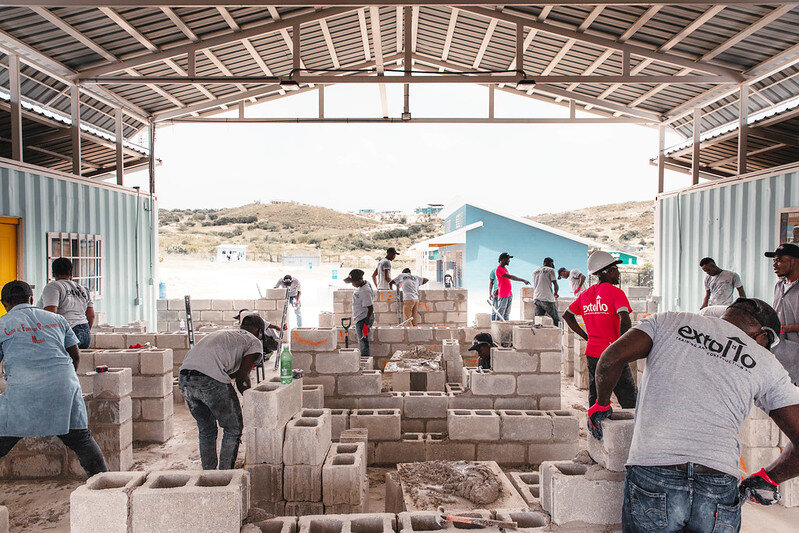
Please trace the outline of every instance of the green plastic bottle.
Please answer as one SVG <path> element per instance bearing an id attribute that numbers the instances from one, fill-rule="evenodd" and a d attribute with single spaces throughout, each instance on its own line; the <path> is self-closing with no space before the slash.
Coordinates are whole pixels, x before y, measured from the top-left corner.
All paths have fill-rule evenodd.
<path id="1" fill-rule="evenodd" d="M 280 361 L 280 370 L 281 384 L 290 384 L 293 378 L 292 355 L 288 346 L 285 346 L 281 354 Z"/>

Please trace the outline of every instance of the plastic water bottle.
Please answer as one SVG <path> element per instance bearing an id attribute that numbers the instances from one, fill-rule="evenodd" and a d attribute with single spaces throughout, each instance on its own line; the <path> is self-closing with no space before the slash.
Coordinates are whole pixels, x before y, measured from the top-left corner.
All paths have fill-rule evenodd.
<path id="1" fill-rule="evenodd" d="M 281 354 L 280 359 L 280 372 L 281 384 L 290 384 L 293 378 L 292 365 L 292 355 L 288 346 L 285 346 Z"/>
<path id="2" fill-rule="evenodd" d="M 186 324 L 184 319 L 181 319 L 179 325 L 179 331 L 182 332 L 186 331 Z"/>

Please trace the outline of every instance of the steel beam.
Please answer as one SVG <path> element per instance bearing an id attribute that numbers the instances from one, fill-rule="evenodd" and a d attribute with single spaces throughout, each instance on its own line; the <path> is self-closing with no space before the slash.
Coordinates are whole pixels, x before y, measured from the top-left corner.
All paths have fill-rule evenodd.
<path id="1" fill-rule="evenodd" d="M 610 117 L 606 118 L 526 118 L 490 118 L 482 117 L 466 118 L 460 117 L 418 118 L 404 119 L 400 117 L 366 118 L 357 117 L 353 118 L 311 118 L 289 117 L 284 118 L 268 117 L 253 117 L 241 119 L 232 117 L 222 118 L 200 118 L 191 117 L 170 119 L 164 122 L 173 123 L 311 123 L 407 123 L 432 124 L 635 124 L 644 125 L 650 123 L 642 119 Z"/>
<path id="2" fill-rule="evenodd" d="M 699 179 L 700 157 L 701 139 L 700 141 L 701 127 L 701 109 L 697 107 L 694 109 L 693 118 L 693 136 L 692 153 L 691 168 L 692 184 L 694 185 L 698 184 Z"/>
<path id="3" fill-rule="evenodd" d="M 738 151 L 737 153 L 738 171 L 739 176 L 747 173 L 747 166 L 748 128 L 749 105 L 748 94 L 749 88 L 747 84 L 742 84 L 740 88 L 739 99 L 738 137 Z"/>
<path id="4" fill-rule="evenodd" d="M 196 7 L 200 6 L 217 7 L 219 2 L 211 0 L 164 0 L 103 0 L 99 5 L 113 7 L 158 7 L 166 5 L 177 7 Z M 417 0 L 362 0 L 356 3 L 351 0 L 314 0 L 314 6 L 349 6 L 353 7 L 377 5 L 382 6 L 413 6 L 422 4 Z M 257 7 L 274 6 L 289 7 L 309 5 L 307 0 L 235 0 L 225 5 L 236 6 L 253 6 Z M 10 0 L 8 5 L 27 6 L 86 7 L 84 0 Z M 455 2 L 448 0 L 430 0 L 423 5 L 442 6 L 485 6 L 485 0 L 459 0 Z M 552 6 L 552 0 L 504 0 L 501 5 L 514 6 Z M 698 0 L 647 0 L 646 5 L 682 5 L 695 6 Z M 560 0 L 558 5 L 582 5 L 591 6 L 596 5 L 597 0 Z M 603 5 L 641 5 L 641 0 L 602 0 Z M 752 5 L 751 0 L 724 0 L 724 5 Z M 767 0 L 766 4 L 778 4 L 772 0 Z"/>
<path id="5" fill-rule="evenodd" d="M 80 125 L 81 121 L 80 112 L 80 95 L 79 88 L 74 85 L 70 89 L 70 101 L 71 117 L 72 123 L 70 128 L 71 136 L 72 173 L 78 176 L 81 176 L 81 134 Z"/>
<path id="6" fill-rule="evenodd" d="M 118 185 L 124 185 L 124 158 L 123 143 L 124 141 L 122 115 L 121 110 L 117 109 L 116 113 L 115 132 L 115 146 L 116 144 L 115 155 L 116 166 L 115 170 L 116 176 L 116 181 Z"/>
<path id="7" fill-rule="evenodd" d="M 10 106 L 10 118 L 11 140 L 12 148 L 11 159 L 22 162 L 23 158 L 22 112 L 20 74 L 20 61 L 19 56 L 15 55 L 8 56 L 9 66 Z"/>
<path id="8" fill-rule="evenodd" d="M 657 190 L 658 194 L 664 192 L 665 174 L 665 133 L 666 129 L 664 125 L 658 126 L 658 147 L 657 168 Z"/>

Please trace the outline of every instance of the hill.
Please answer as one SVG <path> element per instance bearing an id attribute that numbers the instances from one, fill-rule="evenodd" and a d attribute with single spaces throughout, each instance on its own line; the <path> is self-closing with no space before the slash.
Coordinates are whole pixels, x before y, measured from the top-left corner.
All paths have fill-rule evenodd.
<path id="1" fill-rule="evenodd" d="M 374 255 L 389 246 L 404 248 L 417 241 L 440 234 L 443 230 L 440 219 L 427 217 L 410 225 L 402 215 L 383 222 L 326 208 L 291 202 L 255 203 L 228 209 L 189 209 L 159 210 L 159 240 L 161 253 L 206 256 L 213 255 L 218 244 L 248 244 L 248 257 L 257 260 L 273 260 L 285 251 L 314 250 L 327 257 Z"/>
<path id="2" fill-rule="evenodd" d="M 603 205 L 558 213 L 553 213 L 527 217 L 532 220 L 597 241 L 607 247 L 629 252 L 640 257 L 643 262 L 652 261 L 654 256 L 654 201 L 644 201 Z"/>

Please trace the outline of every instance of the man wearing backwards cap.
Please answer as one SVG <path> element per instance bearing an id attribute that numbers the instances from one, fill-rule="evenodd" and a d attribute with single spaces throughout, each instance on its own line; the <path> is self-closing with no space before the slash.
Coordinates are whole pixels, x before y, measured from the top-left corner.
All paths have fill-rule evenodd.
<path id="1" fill-rule="evenodd" d="M 477 351 L 478 355 L 478 367 L 487 370 L 491 368 L 490 356 L 492 347 L 497 347 L 493 340 L 491 335 L 487 333 L 479 333 L 474 338 L 472 346 L 467 351 Z"/>
<path id="2" fill-rule="evenodd" d="M 780 327 L 776 312 L 764 301 L 741 297 L 728 307 L 721 319 L 682 312 L 667 312 L 653 315 L 631 329 L 602 353 L 596 372 L 598 400 L 588 411 L 588 427 L 594 438 L 602 439 L 601 419 L 611 418 L 610 395 L 623 369 L 634 360 L 647 358 L 638 399 L 632 440 L 627 463 L 621 526 L 625 532 L 650 531 L 740 531 L 741 505 L 748 499 L 766 506 L 780 499 L 779 484 L 799 475 L 799 389 L 791 384 L 788 373 L 765 346 L 774 347 Z M 739 431 L 753 403 L 768 414 L 791 441 L 774 462 L 738 483 L 740 447 Z"/>
<path id="3" fill-rule="evenodd" d="M 599 283 L 591 286 L 579 295 L 564 314 L 563 319 L 575 333 L 587 341 L 585 354 L 589 375 L 589 406 L 593 405 L 597 398 L 595 378 L 596 367 L 600 356 L 605 349 L 631 327 L 630 304 L 624 292 L 617 286 L 621 276 L 616 265 L 622 262 L 603 251 L 595 251 L 588 259 L 588 272 L 599 277 Z M 628 366 L 623 369 L 622 375 L 613 391 L 623 408 L 633 408 L 636 402 L 637 390 L 631 370 Z M 582 315 L 587 333 L 577 323 L 575 315 Z"/>
<path id="4" fill-rule="evenodd" d="M 368 333 L 371 326 L 374 320 L 374 311 L 373 307 L 374 297 L 374 293 L 372 288 L 364 278 L 364 271 L 357 269 L 352 269 L 344 282 L 352 284 L 355 288 L 352 298 L 352 320 L 355 324 L 356 335 L 359 341 L 359 346 L 361 357 L 369 357 L 370 353 Z"/>
<path id="5" fill-rule="evenodd" d="M 794 244 L 787 243 L 779 245 L 774 252 L 766 252 L 765 256 L 773 259 L 773 270 L 778 277 L 774 291 L 773 304 L 782 325 L 780 336 L 781 341 L 774 351 L 777 358 L 787 370 L 793 382 L 799 385 L 799 282 L 799 248 Z"/>
<path id="6" fill-rule="evenodd" d="M 78 339 L 63 316 L 33 306 L 32 290 L 26 282 L 17 280 L 5 284 L 0 292 L 0 300 L 8 313 L 0 319 L 0 360 L 5 366 L 7 388 L 0 396 L 0 458 L 8 454 L 22 437 L 58 436 L 63 443 L 76 453 L 80 463 L 88 477 L 108 470 L 102 453 L 88 427 L 87 413 L 76 371 L 79 361 Z"/>

